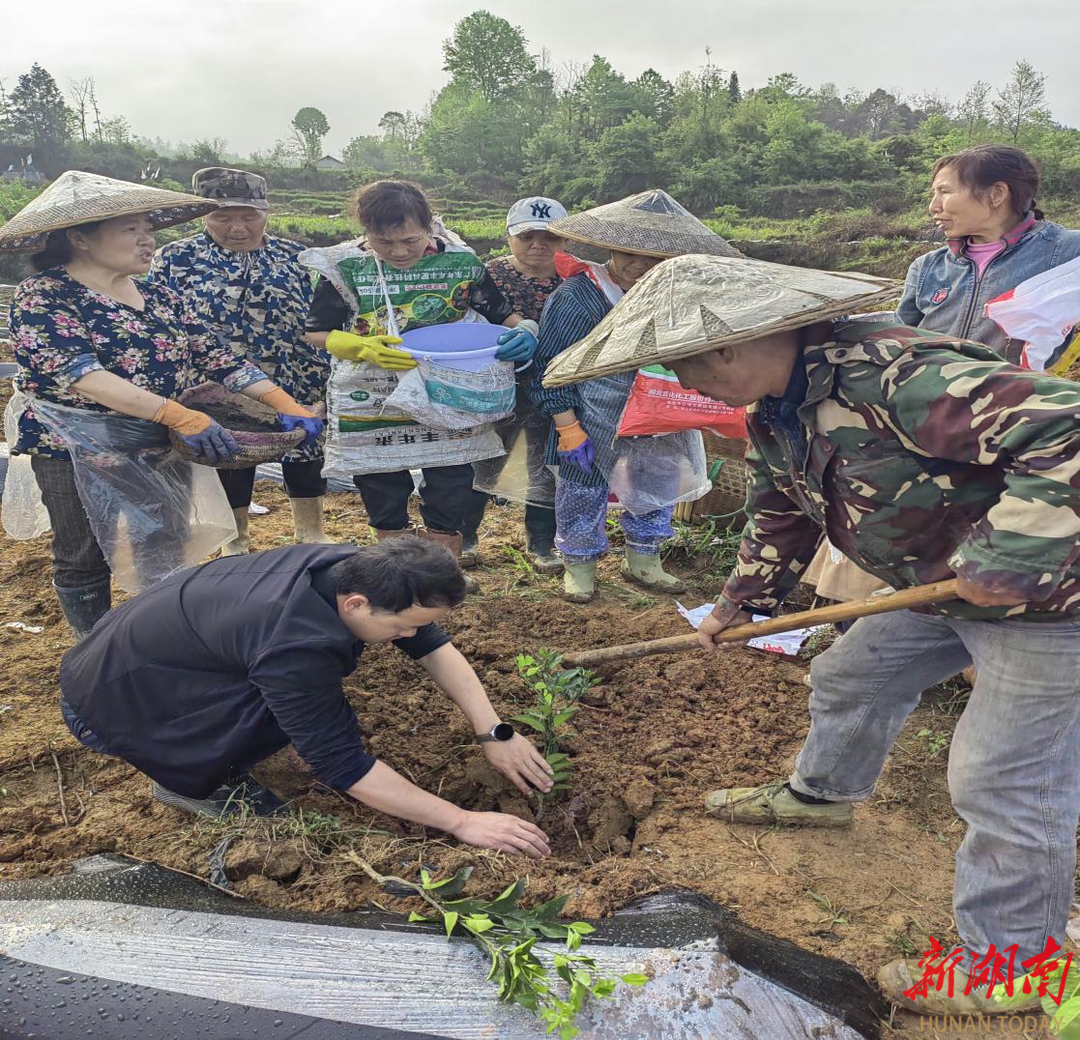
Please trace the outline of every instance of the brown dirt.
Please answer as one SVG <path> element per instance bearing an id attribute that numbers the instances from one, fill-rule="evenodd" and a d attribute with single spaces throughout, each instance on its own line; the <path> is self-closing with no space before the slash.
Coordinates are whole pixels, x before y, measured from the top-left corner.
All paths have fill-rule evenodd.
<path id="1" fill-rule="evenodd" d="M 131 854 L 207 877 L 207 855 L 226 833 L 233 836 L 225 870 L 243 896 L 270 906 L 317 911 L 348 910 L 372 904 L 400 910 L 409 904 L 378 891 L 345 857 L 352 848 L 383 872 L 412 877 L 420 864 L 439 871 L 475 864 L 471 890 L 490 895 L 524 873 L 534 901 L 569 893 L 568 915 L 600 918 L 636 896 L 671 888 L 694 888 L 739 913 L 747 922 L 811 950 L 845 959 L 871 977 L 879 965 L 904 951 L 925 950 L 927 933 L 946 943 L 952 933 L 950 901 L 954 852 L 962 835 L 944 786 L 947 751 L 931 758 L 922 728 L 949 735 L 954 721 L 932 705 L 920 707 L 905 730 L 873 800 L 858 807 L 851 831 L 799 832 L 726 825 L 703 814 L 702 797 L 714 787 L 748 784 L 787 773 L 808 725 L 805 665 L 749 651 L 653 658 L 608 668 L 575 721 L 565 747 L 573 757 L 572 791 L 549 807 L 542 823 L 553 840 L 553 856 L 540 864 L 458 846 L 450 839 L 380 816 L 318 785 L 291 748 L 260 766 L 260 776 L 302 811 L 289 822 L 199 823 L 150 799 L 148 780 L 123 762 L 91 753 L 70 738 L 57 712 L 57 666 L 70 640 L 50 588 L 47 539 L 22 544 L 5 540 L 0 570 L 0 625 L 13 619 L 46 627 L 41 635 L 0 628 L 0 768 L 0 879 L 64 873 L 74 858 L 107 850 Z M 509 716 L 529 699 L 515 669 L 514 654 L 543 647 L 584 648 L 685 632 L 670 598 L 645 596 L 619 581 L 615 556 L 602 565 L 601 597 L 590 607 L 568 605 L 556 597 L 557 581 L 518 572 L 503 547 L 524 548 L 518 513 L 492 508 L 484 531 L 477 577 L 484 592 L 450 614 L 447 627 L 482 679 L 497 709 Z M 360 671 L 345 684 L 371 751 L 424 787 L 470 808 L 531 814 L 524 799 L 487 766 L 461 715 L 403 655 L 384 645 L 366 651 Z M 252 539 L 260 550 L 286 543 L 292 534 L 288 506 L 281 491 L 262 482 L 255 497 L 273 511 L 251 520 Z M 367 537 L 358 497 L 329 497 L 328 531 L 341 541 Z M 685 600 L 701 602 L 711 591 L 700 575 L 678 568 L 693 586 Z"/>

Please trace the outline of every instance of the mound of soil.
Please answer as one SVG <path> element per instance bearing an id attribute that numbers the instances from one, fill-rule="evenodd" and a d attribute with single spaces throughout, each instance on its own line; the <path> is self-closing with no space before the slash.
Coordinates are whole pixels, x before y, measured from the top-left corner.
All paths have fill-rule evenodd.
<path id="1" fill-rule="evenodd" d="M 105 851 L 130 854 L 208 878 L 210 853 L 228 836 L 223 871 L 238 893 L 269 906 L 337 912 L 374 904 L 400 911 L 411 904 L 376 889 L 348 857 L 354 851 L 382 872 L 413 878 L 421 864 L 436 873 L 474 864 L 470 892 L 493 896 L 515 878 L 527 874 L 529 901 L 569 894 L 566 915 L 597 918 L 646 893 L 678 888 L 696 889 L 734 910 L 752 925 L 852 963 L 871 976 L 884 960 L 928 948 L 927 935 L 950 941 L 953 854 L 962 835 L 944 786 L 947 751 L 931 756 L 922 728 L 949 735 L 954 720 L 935 706 L 920 707 L 904 732 L 874 798 L 858 807 L 851 831 L 789 832 L 725 824 L 703 813 L 703 796 L 713 788 L 751 784 L 786 775 L 808 727 L 806 664 L 750 651 L 656 657 L 607 668 L 575 718 L 564 745 L 572 759 L 571 790 L 549 801 L 540 824 L 552 838 L 553 856 L 539 863 L 463 847 L 446 836 L 381 816 L 318 784 L 291 748 L 263 764 L 257 775 L 294 804 L 295 813 L 285 821 L 201 822 L 151 800 L 148 780 L 125 763 L 84 750 L 67 733 L 57 709 L 59 659 L 71 642 L 51 589 L 47 541 L 5 542 L 0 574 L 2 620 L 45 626 L 42 635 L 0 627 L 0 878 L 19 878 L 65 872 L 74 858 Z M 558 582 L 516 568 L 503 546 L 524 550 L 520 513 L 492 507 L 482 533 L 478 580 L 483 590 L 449 615 L 446 625 L 504 717 L 527 708 L 532 697 L 515 670 L 515 655 L 545 647 L 580 649 L 682 633 L 686 627 L 669 597 L 645 595 L 619 581 L 616 553 L 601 563 L 601 595 L 589 606 L 568 605 L 557 597 Z M 463 717 L 431 684 L 422 670 L 390 645 L 371 647 L 346 687 L 370 750 L 421 786 L 470 809 L 506 811 L 532 818 L 535 808 L 488 766 Z M 255 498 L 272 510 L 250 521 L 256 549 L 272 548 L 292 538 L 288 504 L 280 490 L 260 482 Z M 327 530 L 336 540 L 366 540 L 366 519 L 356 495 L 327 498 Z M 691 567 L 675 567 L 692 587 L 683 600 L 694 605 L 713 596 L 716 585 Z"/>

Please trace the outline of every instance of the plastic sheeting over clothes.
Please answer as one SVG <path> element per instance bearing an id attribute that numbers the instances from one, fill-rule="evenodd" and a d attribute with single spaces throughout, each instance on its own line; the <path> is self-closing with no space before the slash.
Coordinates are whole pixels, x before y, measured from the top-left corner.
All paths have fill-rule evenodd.
<path id="1" fill-rule="evenodd" d="M 94 413 L 34 399 L 35 414 L 63 441 L 71 456 L 78 491 L 94 535 L 120 588 L 133 592 L 143 591 L 179 569 L 198 563 L 236 535 L 235 521 L 215 470 L 183 461 L 170 447 L 166 428 L 156 423 L 127 416 Z M 33 516 L 34 504 L 25 500 L 11 504 L 15 517 Z M 7 525 L 10 487 L 4 495 L 5 529 L 19 538 Z M 20 485 L 18 494 L 25 497 L 31 489 Z"/>
<path id="2" fill-rule="evenodd" d="M 629 372 L 611 376 L 602 376 L 579 385 L 583 413 L 578 417 L 592 440 L 596 451 L 595 467 L 602 473 L 611 492 L 617 497 L 619 506 L 637 515 L 668 507 L 680 501 L 695 500 L 710 490 L 701 431 L 691 430 L 657 436 L 624 438 L 618 436 L 619 422 L 636 373 Z M 560 467 L 560 476 L 565 476 L 564 467 Z"/>
<path id="3" fill-rule="evenodd" d="M 17 540 L 29 540 L 50 531 L 50 521 L 34 476 L 29 455 L 9 455 L 7 470 L 3 481 L 2 520 L 4 529 L 9 536 Z M 5 440 L 9 446 L 16 444 L 18 439 L 18 422 L 27 401 L 26 395 L 16 390 L 5 409 L 4 416 Z"/>

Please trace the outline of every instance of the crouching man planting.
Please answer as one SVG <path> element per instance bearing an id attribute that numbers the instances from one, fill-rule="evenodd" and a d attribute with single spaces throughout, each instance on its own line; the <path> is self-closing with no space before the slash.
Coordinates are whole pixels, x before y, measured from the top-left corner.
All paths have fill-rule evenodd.
<path id="1" fill-rule="evenodd" d="M 91 749 L 122 758 L 152 778 L 154 798 L 187 811 L 217 815 L 241 798 L 266 815 L 283 804 L 245 772 L 256 763 L 291 743 L 321 781 L 374 809 L 447 832 L 471 845 L 542 858 L 550 852 L 545 834 L 533 824 L 508 814 L 468 811 L 424 791 L 366 752 L 341 681 L 355 670 L 366 644 L 390 641 L 418 663 L 469 719 L 491 765 L 524 792 L 550 790 L 550 768 L 530 742 L 500 721 L 474 671 L 436 622 L 465 597 L 465 581 L 451 553 L 437 544 L 404 537 L 369 547 L 298 545 L 248 556 L 226 557 L 173 576 L 104 616 L 87 639 L 65 654 L 61 668 L 61 710 L 74 736 Z"/>
<path id="2" fill-rule="evenodd" d="M 956 857 L 954 909 L 962 956 L 949 992 L 918 985 L 923 968 L 913 960 L 893 961 L 877 977 L 887 995 L 909 1010 L 954 1016 L 997 1011 L 982 964 L 1014 956 L 1016 965 L 1036 963 L 1051 942 L 1062 946 L 1074 890 L 1080 783 L 1080 386 L 1008 365 L 986 347 L 937 333 L 881 322 L 830 323 L 822 320 L 880 299 L 871 277 L 782 267 L 743 259 L 688 256 L 660 264 L 619 303 L 618 324 L 602 324 L 549 368 L 547 379 L 590 379 L 594 374 L 662 362 L 675 371 L 682 385 L 732 405 L 746 405 L 750 438 L 748 516 L 737 563 L 698 636 L 710 652 L 723 629 L 745 620 L 745 609 L 775 612 L 814 554 L 822 535 L 860 567 L 897 589 L 956 577 L 959 598 L 935 606 L 862 618 L 811 665 L 810 729 L 790 777 L 708 794 L 705 807 L 725 820 L 759 825 L 848 826 L 853 803 L 870 797 L 891 747 L 924 690 L 974 663 L 978 677 L 949 749 L 948 789 L 968 830 Z"/>

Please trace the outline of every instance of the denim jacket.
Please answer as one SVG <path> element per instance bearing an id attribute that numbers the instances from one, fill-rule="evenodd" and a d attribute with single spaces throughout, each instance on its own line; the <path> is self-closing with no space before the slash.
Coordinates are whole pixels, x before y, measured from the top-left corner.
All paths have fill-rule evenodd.
<path id="1" fill-rule="evenodd" d="M 1042 220 L 1013 240 L 1006 236 L 1007 247 L 985 267 L 981 278 L 976 277 L 976 264 L 964 255 L 965 240 L 958 240 L 916 259 L 909 268 L 902 297 L 896 311 L 897 319 L 904 324 L 985 344 L 1013 364 L 1018 364 L 1023 346 L 1021 341 L 1009 339 L 996 323 L 985 316 L 985 304 L 998 296 L 1015 288 L 1025 280 L 1080 256 L 1080 231 L 1067 229 L 1053 222 Z"/>

